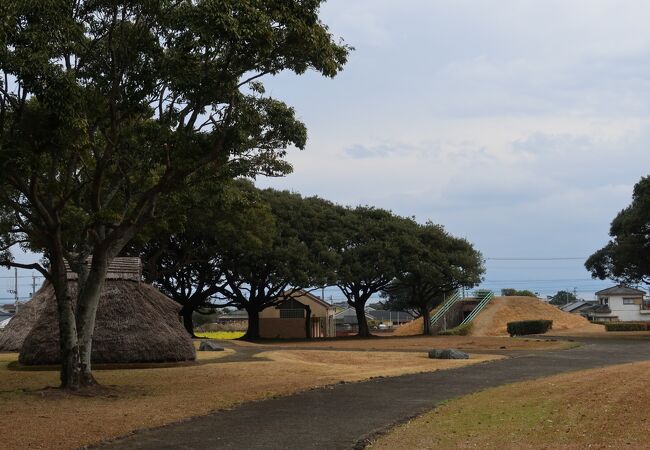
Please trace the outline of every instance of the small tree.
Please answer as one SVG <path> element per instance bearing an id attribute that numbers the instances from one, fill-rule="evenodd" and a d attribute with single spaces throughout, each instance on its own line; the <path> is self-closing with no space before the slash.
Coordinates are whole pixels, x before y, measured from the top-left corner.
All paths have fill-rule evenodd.
<path id="1" fill-rule="evenodd" d="M 388 305 L 403 309 L 415 311 L 417 316 L 423 318 L 423 334 L 431 334 L 430 321 L 430 311 L 437 306 L 444 300 L 445 296 L 462 287 L 470 288 L 480 283 L 484 268 L 481 254 L 466 240 L 450 236 L 442 227 L 431 223 L 423 225 L 418 225 L 415 231 L 417 238 L 418 246 L 415 254 L 405 266 L 403 272 L 384 289 L 383 295 L 387 300 Z"/>
<path id="2" fill-rule="evenodd" d="M 340 257 L 336 275 L 337 279 L 336 283 L 346 298 L 349 305 L 355 309 L 358 323 L 358 336 L 363 337 L 371 336 L 365 313 L 365 307 L 371 296 L 379 293 L 395 278 L 402 273 L 406 261 L 413 257 L 417 245 L 414 233 L 414 221 L 397 216 L 388 211 L 369 207 L 359 207 L 341 212 L 338 228 L 333 236 L 339 241 L 333 247 Z"/>
<path id="3" fill-rule="evenodd" d="M 574 302 L 578 300 L 576 296 L 573 292 L 561 290 L 554 295 L 549 297 L 550 301 L 549 303 L 555 305 L 559 306 L 568 304 Z"/>

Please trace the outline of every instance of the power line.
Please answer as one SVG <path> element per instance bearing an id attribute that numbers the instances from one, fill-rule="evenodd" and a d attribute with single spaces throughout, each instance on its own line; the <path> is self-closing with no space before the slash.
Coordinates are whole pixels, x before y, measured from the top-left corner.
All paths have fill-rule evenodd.
<path id="1" fill-rule="evenodd" d="M 486 258 L 486 262 L 491 260 L 494 261 L 548 261 L 571 260 L 581 260 L 583 261 L 587 259 L 587 257 L 496 257 L 492 258 Z"/>

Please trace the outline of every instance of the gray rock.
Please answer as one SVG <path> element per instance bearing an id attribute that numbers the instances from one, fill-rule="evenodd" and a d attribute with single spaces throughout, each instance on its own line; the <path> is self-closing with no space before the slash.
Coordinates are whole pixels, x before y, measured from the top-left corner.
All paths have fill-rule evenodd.
<path id="1" fill-rule="evenodd" d="M 467 353 L 454 349 L 434 349 L 428 352 L 429 358 L 436 359 L 467 359 L 470 357 Z"/>
<path id="2" fill-rule="evenodd" d="M 217 343 L 209 341 L 201 341 L 199 348 L 199 351 L 224 351 L 224 348 L 218 345 Z"/>

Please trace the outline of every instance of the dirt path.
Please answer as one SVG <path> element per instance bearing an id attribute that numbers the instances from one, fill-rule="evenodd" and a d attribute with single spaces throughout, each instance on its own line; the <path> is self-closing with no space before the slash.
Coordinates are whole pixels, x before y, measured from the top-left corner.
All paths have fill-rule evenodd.
<path id="1" fill-rule="evenodd" d="M 343 384 L 280 398 L 246 404 L 239 407 L 156 429 L 146 430 L 102 446 L 114 449 L 164 449 L 169 448 L 204 449 L 323 449 L 335 449 L 362 448 L 366 440 L 396 424 L 429 410 L 442 401 L 489 387 L 564 372 L 635 361 L 650 359 L 650 347 L 644 339 L 610 340 L 583 340 L 584 345 L 571 350 L 523 353 L 513 358 L 459 369 L 371 380 L 363 383 Z"/>

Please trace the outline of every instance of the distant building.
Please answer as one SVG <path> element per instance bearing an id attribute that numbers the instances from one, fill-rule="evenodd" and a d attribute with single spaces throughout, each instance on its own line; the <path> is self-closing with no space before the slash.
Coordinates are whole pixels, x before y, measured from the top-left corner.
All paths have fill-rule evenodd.
<path id="1" fill-rule="evenodd" d="M 565 305 L 560 306 L 559 308 L 564 311 L 570 313 L 584 315 L 586 312 L 588 310 L 598 303 L 594 301 L 588 301 L 580 300 L 578 301 L 572 302 Z"/>
<path id="2" fill-rule="evenodd" d="M 596 292 L 597 304 L 587 309 L 583 312 L 591 321 L 650 321 L 650 302 L 644 298 L 645 292 L 641 290 L 622 285 L 618 285 L 613 287 Z"/>
<path id="3" fill-rule="evenodd" d="M 412 321 L 413 317 L 408 313 L 401 311 L 391 311 L 374 309 L 370 307 L 365 309 L 366 320 L 378 326 L 381 325 L 390 328 Z M 358 331 L 358 324 L 356 311 L 353 307 L 349 307 L 344 310 L 340 311 L 335 315 L 337 331 L 341 334 L 343 332 L 354 332 Z"/>
<path id="4" fill-rule="evenodd" d="M 316 338 L 335 337 L 335 308 L 325 301 L 305 291 L 300 290 L 292 295 L 289 299 L 283 301 L 274 307 L 267 308 L 260 312 L 260 336 L 264 338 L 278 338 L 282 339 L 293 338 Z"/>

